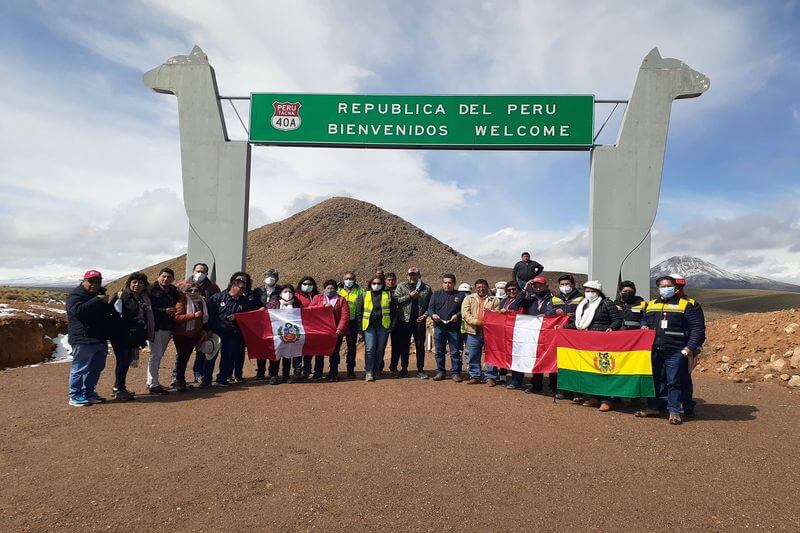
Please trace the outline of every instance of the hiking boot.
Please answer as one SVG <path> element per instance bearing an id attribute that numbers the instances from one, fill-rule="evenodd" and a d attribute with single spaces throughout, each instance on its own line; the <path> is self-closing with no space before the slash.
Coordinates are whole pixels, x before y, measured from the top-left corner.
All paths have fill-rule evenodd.
<path id="1" fill-rule="evenodd" d="M 610 403 L 608 402 L 601 402 L 600 406 L 599 407 L 599 411 L 604 412 L 612 411 L 612 407 Z"/>
<path id="2" fill-rule="evenodd" d="M 266 380 L 266 376 L 263 374 L 257 374 L 253 377 L 253 381 L 262 381 Z"/>
<path id="3" fill-rule="evenodd" d="M 453 374 L 451 380 L 456 383 L 460 383 L 463 381 L 460 375 L 461 374 Z"/>
<path id="4" fill-rule="evenodd" d="M 438 373 L 433 377 L 433 381 L 442 381 L 446 379 L 446 375 L 443 373 Z"/>
<path id="5" fill-rule="evenodd" d="M 486 382 L 486 384 L 490 387 L 495 387 L 497 384 L 496 380 L 492 379 L 488 379 Z"/>
<path id="6" fill-rule="evenodd" d="M 470 378 L 466 383 L 468 385 L 470 385 L 481 384 L 481 380 L 479 378 L 473 377 L 474 378 Z"/>
<path id="7" fill-rule="evenodd" d="M 126 389 L 114 389 L 112 392 L 112 397 L 119 401 L 128 401 L 133 400 L 135 395 L 131 392 Z"/>
<path id="8" fill-rule="evenodd" d="M 588 407 L 597 407 L 601 406 L 599 400 L 592 398 L 585 400 L 582 404 L 583 406 Z"/>

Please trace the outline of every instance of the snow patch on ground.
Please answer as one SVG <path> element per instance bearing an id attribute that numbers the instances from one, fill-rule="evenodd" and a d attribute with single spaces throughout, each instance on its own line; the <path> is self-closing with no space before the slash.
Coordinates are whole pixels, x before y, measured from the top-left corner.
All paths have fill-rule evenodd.
<path id="1" fill-rule="evenodd" d="M 46 363 L 55 363 L 68 362 L 73 359 L 72 355 L 71 346 L 68 342 L 68 336 L 65 334 L 59 334 L 56 338 L 51 340 L 56 344 L 56 349 Z"/>

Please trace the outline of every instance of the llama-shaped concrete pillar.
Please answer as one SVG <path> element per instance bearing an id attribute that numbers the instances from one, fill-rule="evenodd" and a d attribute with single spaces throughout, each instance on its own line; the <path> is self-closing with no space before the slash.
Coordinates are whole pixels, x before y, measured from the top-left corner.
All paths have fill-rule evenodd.
<path id="1" fill-rule="evenodd" d="M 596 147 L 591 154 L 589 220 L 589 279 L 599 279 L 609 297 L 615 293 L 618 282 L 623 278 L 636 282 L 638 294 L 648 296 L 650 259 L 650 233 L 657 211 L 671 105 L 674 99 L 698 97 L 710 87 L 709 78 L 676 59 L 662 58 L 656 47 L 645 57 L 639 71 L 630 100 L 625 112 L 616 146 Z"/>
<path id="2" fill-rule="evenodd" d="M 203 262 L 209 264 L 211 276 L 224 284 L 235 271 L 243 270 L 245 263 L 249 194 L 250 162 L 250 145 L 246 141 L 229 141 L 219 101 L 215 73 L 203 51 L 196 45 L 190 54 L 172 57 L 162 65 L 145 73 L 143 77 L 145 85 L 160 93 L 177 96 L 181 151 L 183 198 L 189 222 L 189 232 L 186 270 L 188 276 L 194 263 Z"/>

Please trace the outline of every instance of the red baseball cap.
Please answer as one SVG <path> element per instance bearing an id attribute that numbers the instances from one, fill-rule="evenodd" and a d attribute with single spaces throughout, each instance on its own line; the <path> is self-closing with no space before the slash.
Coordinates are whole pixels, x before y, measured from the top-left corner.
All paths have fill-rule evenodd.
<path id="1" fill-rule="evenodd" d="M 412 268 L 409 268 L 407 273 L 410 274 L 419 274 L 419 269 L 415 267 L 410 267 Z"/>
<path id="2" fill-rule="evenodd" d="M 539 276 L 534 278 L 533 279 L 533 283 L 546 284 L 547 284 L 547 281 L 545 277 Z"/>
<path id="3" fill-rule="evenodd" d="M 101 278 L 102 280 L 102 274 L 97 270 L 89 270 L 84 273 L 83 279 L 86 280 L 94 278 Z"/>

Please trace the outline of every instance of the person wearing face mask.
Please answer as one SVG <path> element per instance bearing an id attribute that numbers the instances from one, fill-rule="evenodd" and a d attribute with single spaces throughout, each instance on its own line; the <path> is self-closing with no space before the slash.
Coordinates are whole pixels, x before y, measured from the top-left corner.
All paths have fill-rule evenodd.
<path id="1" fill-rule="evenodd" d="M 292 383 L 293 379 L 290 376 L 291 369 L 295 368 L 295 379 L 299 378 L 300 374 L 299 368 L 302 362 L 302 357 L 283 357 L 277 360 L 269 360 L 269 367 L 270 385 L 277 385 L 283 382 Z M 280 297 L 276 300 L 269 301 L 267 305 L 267 309 L 285 309 L 298 308 L 302 307 L 301 303 L 295 296 L 295 291 L 293 287 L 287 284 L 281 288 Z M 279 370 L 281 370 L 281 377 L 279 377 Z"/>
<path id="2" fill-rule="evenodd" d="M 220 287 L 209 278 L 209 266 L 204 263 L 196 263 L 193 268 L 191 275 L 186 279 L 177 284 L 178 290 L 184 292 L 189 284 L 193 283 L 197 283 L 201 291 L 203 297 L 206 301 L 212 295 L 220 292 Z M 202 373 L 205 360 L 205 354 L 195 349 L 195 357 L 192 369 L 195 383 L 199 383 L 202 377 Z M 176 356 L 172 372 L 172 382 L 171 386 L 175 387 L 177 383 L 176 379 L 177 373 L 177 354 Z"/>
<path id="3" fill-rule="evenodd" d="M 599 331 L 608 332 L 622 329 L 622 316 L 615 304 L 603 294 L 601 282 L 594 280 L 590 280 L 583 284 L 585 298 L 577 305 L 574 322 L 568 324 L 565 329 L 575 329 L 589 331 Z M 588 407 L 598 407 L 600 411 L 606 412 L 612 410 L 610 397 L 587 397 L 575 396 L 573 401 Z"/>
<path id="4" fill-rule="evenodd" d="M 412 335 L 416 354 L 417 377 L 424 380 L 429 378 L 424 369 L 426 328 L 426 318 L 425 314 L 431 297 L 431 287 L 422 281 L 420 269 L 412 267 L 407 270 L 408 281 L 401 283 L 395 292 L 395 297 L 398 308 L 398 319 L 397 323 L 399 356 L 400 369 L 399 376 L 403 377 L 407 376 L 410 357 L 410 350 Z M 397 368 L 397 362 L 393 361 L 391 368 Z"/>
<path id="5" fill-rule="evenodd" d="M 508 369 L 495 367 L 487 365 L 485 374 L 486 384 L 492 387 L 496 386 L 498 382 L 504 384 L 507 382 Z M 506 299 L 506 289 L 507 281 L 497 281 L 492 292 L 492 293 L 500 303 L 501 302 Z"/>
<path id="6" fill-rule="evenodd" d="M 335 280 L 329 279 L 324 282 L 323 287 L 323 292 L 317 295 L 312 299 L 311 306 L 316 306 L 327 307 L 332 309 L 337 338 L 336 343 L 329 359 L 329 371 L 325 378 L 327 381 L 338 381 L 339 352 L 343 341 L 347 333 L 350 322 L 349 317 L 349 307 L 344 299 L 337 293 L 337 285 Z M 321 379 L 324 368 L 324 356 L 317 356 L 314 361 L 314 379 Z"/>
<path id="7" fill-rule="evenodd" d="M 173 328 L 173 341 L 175 345 L 177 354 L 176 384 L 174 388 L 180 392 L 188 391 L 185 375 L 187 364 L 192 352 L 200 342 L 205 331 L 205 327 L 208 322 L 209 315 L 205 299 L 199 283 L 189 283 L 181 293 L 181 297 L 176 306 L 175 324 Z"/>
<path id="8" fill-rule="evenodd" d="M 675 280 L 669 276 L 662 276 L 655 281 L 660 296 L 648 302 L 641 328 L 656 330 L 656 335 L 652 351 L 652 366 L 656 397 L 648 399 L 648 408 L 634 413 L 638 417 L 658 416 L 665 406 L 669 414 L 669 423 L 673 425 L 681 424 L 681 400 L 685 398 L 682 388 L 684 384 L 681 378 L 684 373 L 688 373 L 689 360 L 700 347 L 705 336 L 705 324 L 695 306 L 678 295 Z"/>
<path id="9" fill-rule="evenodd" d="M 380 371 L 380 364 L 383 359 L 387 342 L 390 332 L 394 328 L 397 316 L 397 305 L 390 293 L 385 288 L 385 279 L 379 275 L 374 275 L 370 281 L 370 290 L 361 295 L 356 303 L 356 317 L 364 336 L 365 346 L 365 369 L 366 373 L 365 380 L 369 382 L 375 381 Z"/>
<path id="10" fill-rule="evenodd" d="M 483 321 L 485 311 L 498 308 L 499 302 L 496 297 L 489 294 L 489 283 L 484 279 L 479 279 L 474 282 L 475 292 L 467 296 L 462 303 L 461 310 L 466 337 L 466 344 L 468 352 L 468 366 L 469 376 L 468 385 L 481 384 L 481 359 L 484 346 Z M 491 378 L 487 378 L 487 384 L 490 379 L 496 382 L 496 375 Z"/>
<path id="11" fill-rule="evenodd" d="M 636 294 L 636 287 L 633 281 L 621 281 L 619 288 L 619 293 L 615 304 L 622 315 L 623 323 L 622 329 L 639 329 L 641 325 L 641 321 L 643 317 L 646 306 L 645 300 Z"/>
<path id="12" fill-rule="evenodd" d="M 523 291 L 517 282 L 512 280 L 506 283 L 505 288 L 505 297 L 499 301 L 498 310 L 501 313 L 515 312 L 522 314 L 526 314 L 526 309 Z M 517 390 L 522 388 L 524 376 L 524 372 L 511 371 L 511 378 L 506 385 L 506 389 L 511 390 Z M 487 369 L 487 375 L 494 375 L 495 370 L 493 366 L 491 371 Z M 500 369 L 501 378 L 504 372 L 508 373 L 508 369 Z"/>
<path id="13" fill-rule="evenodd" d="M 275 307 L 270 305 L 270 303 L 277 304 L 282 290 L 282 286 L 278 284 L 279 280 L 279 273 L 275 268 L 271 268 L 264 271 L 264 284 L 258 287 L 253 290 L 253 297 L 262 310 Z M 259 358 L 256 361 L 256 375 L 253 379 L 258 381 L 266 379 L 267 365 L 267 359 Z"/>
<path id="14" fill-rule="evenodd" d="M 319 291 L 315 279 L 310 276 L 304 276 L 298 283 L 295 290 L 295 297 L 300 303 L 302 307 L 310 307 L 315 296 L 319 295 Z M 302 379 L 307 379 L 311 376 L 312 366 L 312 362 L 315 356 L 303 356 L 301 360 L 300 375 Z"/>
<path id="15" fill-rule="evenodd" d="M 696 403 L 693 398 L 693 383 L 691 373 L 702 350 L 702 345 L 705 341 L 705 334 L 700 341 L 700 346 L 696 349 L 687 366 L 682 368 L 681 376 L 682 388 L 682 395 L 681 399 L 682 407 L 682 414 L 688 418 L 695 418 L 694 410 Z M 701 321 L 705 324 L 705 319 L 704 312 L 700 303 L 686 294 L 685 290 L 687 283 L 685 278 L 679 275 L 671 274 L 676 283 L 676 294 L 680 297 L 686 299 L 695 309 Z"/>
<path id="16" fill-rule="evenodd" d="M 364 289 L 361 288 L 356 281 L 355 272 L 349 271 L 344 274 L 342 283 L 339 285 L 338 294 L 347 302 L 349 309 L 350 322 L 345 339 L 347 352 L 346 355 L 346 365 L 347 375 L 350 380 L 355 378 L 356 351 L 358 336 L 361 329 L 356 317 L 356 303 L 360 297 L 364 294 Z"/>
<path id="17" fill-rule="evenodd" d="M 207 303 L 209 317 L 208 326 L 213 332 L 218 334 L 221 340 L 220 361 L 216 384 L 225 387 L 230 386 L 231 380 L 235 376 L 236 382 L 240 382 L 245 353 L 245 343 L 234 317 L 236 313 L 251 311 L 257 308 L 254 299 L 249 296 L 250 292 L 248 285 L 249 276 L 245 276 L 243 272 L 237 272 L 232 277 L 226 290 L 212 296 Z M 206 360 L 201 387 L 210 387 L 216 359 Z"/>
<path id="18" fill-rule="evenodd" d="M 529 281 L 528 287 L 524 292 L 524 300 L 523 305 L 526 310 L 526 314 L 537 316 L 541 315 L 546 316 L 550 316 L 555 314 L 555 309 L 552 304 L 553 295 L 549 289 L 546 278 L 538 276 Z M 529 393 L 538 393 L 542 391 L 544 374 L 537 373 L 532 375 L 531 386 L 524 392 Z M 554 394 L 555 390 L 553 384 L 553 380 L 555 373 L 550 376 L 550 387 Z"/>
<path id="19" fill-rule="evenodd" d="M 172 337 L 172 332 L 176 310 L 176 305 L 180 297 L 178 289 L 173 285 L 174 271 L 169 268 L 162 268 L 157 278 L 157 282 L 149 286 L 147 290 L 153 309 L 155 324 L 154 340 L 149 343 L 150 352 L 148 364 L 147 379 L 148 392 L 152 395 L 168 395 L 167 389 L 160 385 L 159 378 L 160 363 Z"/>
<path id="20" fill-rule="evenodd" d="M 575 312 L 578 305 L 584 298 L 582 293 L 577 289 L 574 277 L 568 274 L 563 274 L 558 279 L 558 293 L 553 295 L 552 304 L 556 314 L 564 314 L 568 316 L 571 324 L 574 320 Z M 573 393 L 569 392 L 559 391 L 555 395 L 556 399 L 572 399 Z M 550 386 L 557 391 L 557 374 L 550 375 Z"/>
<path id="21" fill-rule="evenodd" d="M 399 328 L 394 328 L 390 334 L 390 344 L 391 348 L 390 355 L 390 366 L 389 366 L 391 377 L 398 377 L 397 370 L 397 366 L 400 359 L 399 340 L 398 336 L 399 332 Z M 385 288 L 394 299 L 397 286 L 397 275 L 393 272 L 385 274 Z M 384 371 L 383 360 L 381 362 L 380 373 Z"/>

